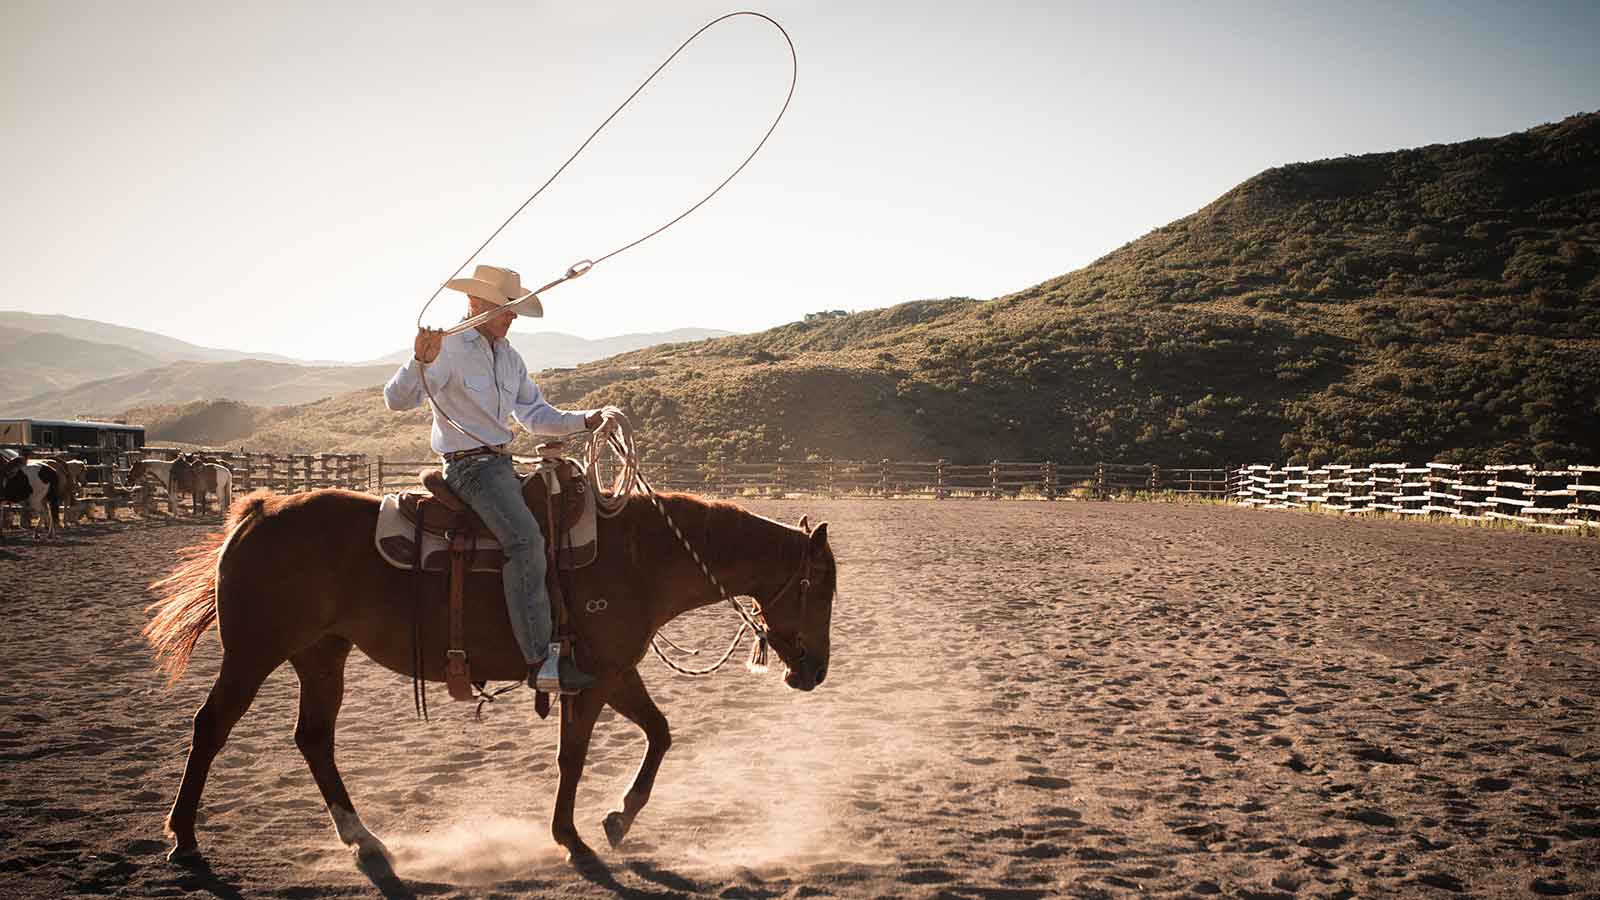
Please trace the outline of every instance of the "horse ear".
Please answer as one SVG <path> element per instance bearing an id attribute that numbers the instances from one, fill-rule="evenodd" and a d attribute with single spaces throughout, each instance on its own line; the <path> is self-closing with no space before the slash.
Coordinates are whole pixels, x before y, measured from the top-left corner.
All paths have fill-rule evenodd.
<path id="1" fill-rule="evenodd" d="M 798 528 L 807 533 L 807 534 L 811 533 L 811 528 L 809 524 L 808 518 L 806 515 L 802 515 L 798 523 Z"/>
<path id="2" fill-rule="evenodd" d="M 827 544 L 827 522 L 822 522 L 810 531 L 810 546 L 812 550 L 818 550 Z"/>

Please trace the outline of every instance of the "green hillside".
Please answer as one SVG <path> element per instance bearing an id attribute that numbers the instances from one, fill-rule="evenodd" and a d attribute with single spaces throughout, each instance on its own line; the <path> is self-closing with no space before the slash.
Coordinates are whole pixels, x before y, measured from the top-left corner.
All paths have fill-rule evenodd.
<path id="1" fill-rule="evenodd" d="M 646 444 L 668 454 L 923 456 L 1187 461 L 1479 457 L 1557 462 L 1600 459 L 1600 115 L 1586 115 L 1509 137 L 1281 167 L 1254 177 L 1196 213 L 1156 231 L 1075 272 L 992 302 L 937 301 L 793 324 L 756 335 L 631 354 L 545 379 L 547 390 L 583 405 L 606 398 L 633 409 L 647 426 Z"/>
<path id="2" fill-rule="evenodd" d="M 574 408 L 616 402 L 632 414 L 647 452 L 657 456 L 802 457 L 1107 460 L 1206 463 L 1293 459 L 1309 461 L 1462 458 L 1560 463 L 1600 461 L 1600 113 L 1500 138 L 1286 166 L 1257 175 L 1194 214 L 1156 230 L 1076 272 L 996 300 L 932 299 L 854 315 L 821 314 L 758 334 L 647 349 L 540 377 L 551 399 Z M 427 435 L 420 416 L 390 417 L 370 390 L 303 408 L 255 436 L 265 443 L 304 439 L 324 422 L 344 439 L 423 449 Z"/>

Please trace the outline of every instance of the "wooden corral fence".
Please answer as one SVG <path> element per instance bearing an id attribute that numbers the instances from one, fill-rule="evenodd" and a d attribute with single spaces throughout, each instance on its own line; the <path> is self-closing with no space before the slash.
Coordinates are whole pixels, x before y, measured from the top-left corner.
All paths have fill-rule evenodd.
<path id="1" fill-rule="evenodd" d="M 74 508 L 63 512 L 68 525 L 80 517 L 116 519 L 121 508 L 149 511 L 165 504 L 166 490 L 150 478 L 145 485 L 130 484 L 127 476 L 133 463 L 140 459 L 174 459 L 183 450 L 170 447 L 146 447 L 136 450 L 91 447 L 45 448 L 23 445 L 3 445 L 34 459 L 58 458 L 84 460 L 89 473 Z M 198 453 L 208 461 L 229 467 L 235 495 L 258 488 L 269 488 L 283 494 L 332 486 L 366 491 L 370 482 L 369 465 L 364 454 L 301 454 L 281 455 L 200 449 Z M 0 507 L 0 515 L 8 515 L 10 511 Z"/>
<path id="2" fill-rule="evenodd" d="M 826 459 L 753 462 L 669 460 L 643 463 L 642 473 L 657 489 L 687 491 L 718 497 L 806 495 L 836 497 L 1020 498 L 1054 500 L 1064 498 L 1096 499 L 1138 493 L 1162 493 L 1222 499 L 1231 494 L 1227 468 L 1165 468 L 1157 466 L 1102 463 L 1070 465 L 1047 461 L 994 461 L 977 464 L 955 464 L 946 460 L 914 461 L 884 459 L 872 461 Z M 438 460 L 416 461 L 378 459 L 373 465 L 372 492 L 379 493 L 416 487 L 418 470 L 438 466 Z"/>
<path id="3" fill-rule="evenodd" d="M 1499 465 L 1473 466 L 1440 462 L 1418 463 L 1391 462 L 1356 466 L 1347 465 L 1301 466 L 1247 465 L 1230 472 L 1231 499 L 1245 505 L 1267 508 L 1319 508 L 1346 513 L 1385 512 L 1402 516 L 1439 517 L 1472 521 L 1501 520 L 1550 531 L 1600 530 L 1600 466 L 1577 466 L 1565 469 L 1544 469 L 1531 465 Z"/>
<path id="4" fill-rule="evenodd" d="M 231 473 L 234 496 L 263 487 L 282 494 L 334 487 L 365 491 L 370 479 L 367 457 L 363 454 L 335 453 L 305 454 L 280 454 L 201 450 L 196 452 L 209 462 L 226 466 Z M 141 458 L 175 459 L 183 448 L 147 447 L 140 452 L 128 454 L 122 472 L 124 476 L 134 460 Z M 141 494 L 141 505 L 147 509 L 166 495 L 164 489 L 151 480 Z"/>
<path id="5" fill-rule="evenodd" d="M 367 455 L 342 453 L 292 454 L 248 453 L 203 450 L 197 452 L 208 461 L 228 467 L 232 475 L 235 494 L 265 487 L 280 493 L 289 493 L 331 487 L 366 490 L 368 478 Z M 147 448 L 142 453 L 143 458 L 174 459 L 182 450 L 178 448 Z"/>

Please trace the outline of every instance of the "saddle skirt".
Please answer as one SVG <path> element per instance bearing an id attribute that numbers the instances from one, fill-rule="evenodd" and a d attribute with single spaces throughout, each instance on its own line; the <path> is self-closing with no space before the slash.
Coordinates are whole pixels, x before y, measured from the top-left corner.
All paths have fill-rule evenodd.
<path id="1" fill-rule="evenodd" d="M 456 512 L 453 506 L 464 506 L 459 499 L 436 500 L 437 492 L 449 490 L 435 472 L 426 472 L 422 479 L 431 491 L 411 491 L 383 495 L 374 535 L 374 544 L 380 556 L 396 568 L 412 570 L 419 551 L 416 546 L 417 520 L 422 520 L 422 570 L 434 572 L 449 572 L 451 538 L 458 530 L 468 535 L 468 570 L 491 573 L 503 568 L 504 550 L 475 514 Z M 589 566 L 598 556 L 596 497 L 599 488 L 593 476 L 574 460 L 542 460 L 522 482 L 522 494 L 547 542 L 558 541 L 560 569 L 570 570 Z M 556 536 L 550 517 L 552 504 L 564 533 Z"/>

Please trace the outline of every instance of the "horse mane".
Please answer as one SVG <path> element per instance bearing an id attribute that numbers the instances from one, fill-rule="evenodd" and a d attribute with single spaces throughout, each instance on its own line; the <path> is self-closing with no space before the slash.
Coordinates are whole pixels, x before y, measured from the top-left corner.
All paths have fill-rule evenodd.
<path id="1" fill-rule="evenodd" d="M 733 502 L 705 498 L 690 493 L 658 492 L 658 496 L 686 538 L 708 565 L 729 564 L 772 553 L 775 538 L 779 539 L 780 559 L 798 563 L 805 544 L 797 541 L 782 541 L 781 536 L 804 534 L 799 529 L 749 511 Z M 631 515 L 646 520 L 638 531 L 642 545 L 647 539 L 666 559 L 683 552 L 681 543 L 648 498 L 636 495 L 629 500 L 628 509 Z M 648 519 L 656 519 L 656 525 L 648 524 Z"/>

